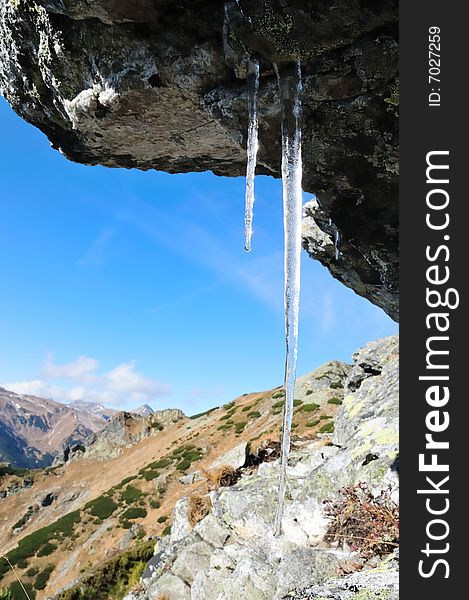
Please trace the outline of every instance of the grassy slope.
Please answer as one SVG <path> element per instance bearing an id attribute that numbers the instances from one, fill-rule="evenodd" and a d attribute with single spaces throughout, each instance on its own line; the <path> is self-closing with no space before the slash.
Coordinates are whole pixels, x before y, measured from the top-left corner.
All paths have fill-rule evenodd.
<path id="1" fill-rule="evenodd" d="M 78 461 L 67 466 L 37 474 L 33 488 L 0 501 L 0 540 L 36 600 L 42 600 L 69 586 L 71 582 L 90 572 L 95 564 L 115 565 L 104 569 L 108 575 L 98 575 L 98 580 L 107 582 L 102 595 L 95 594 L 96 598 L 110 598 L 118 600 L 125 591 L 126 583 L 119 574 L 122 538 L 131 532 L 135 536 L 130 551 L 138 540 L 168 532 L 172 508 L 177 500 L 188 493 L 189 487 L 180 483 L 179 478 L 182 474 L 208 466 L 219 456 L 243 440 L 256 444 L 265 439 L 278 439 L 283 401 L 282 391 L 277 390 L 245 395 L 224 406 L 175 424 L 125 451 L 118 458 L 104 462 Z M 331 386 L 319 406 L 315 393 L 295 403 L 294 435 L 313 437 L 319 431 L 331 430 L 343 389 Z M 11 525 L 23 517 L 36 498 L 51 489 L 59 491 L 59 499 L 49 507 L 39 510 L 16 537 L 11 531 Z M 4 560 L 0 564 L 0 589 L 5 589 L 13 582 Z M 14 598 L 24 598 L 21 591 L 13 586 Z M 141 565 L 134 564 L 135 570 L 129 569 L 135 577 Z M 109 583 L 109 573 L 114 573 L 115 583 Z M 63 596 L 68 600 L 76 596 Z"/>

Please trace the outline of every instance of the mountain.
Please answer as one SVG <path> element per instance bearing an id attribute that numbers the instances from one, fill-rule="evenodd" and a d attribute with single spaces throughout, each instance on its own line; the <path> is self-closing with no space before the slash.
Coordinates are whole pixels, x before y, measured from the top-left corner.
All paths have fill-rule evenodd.
<path id="1" fill-rule="evenodd" d="M 33 590 L 36 600 L 54 599 L 67 600 L 120 600 L 131 581 L 137 584 L 142 568 L 152 555 L 156 537 L 167 536 L 173 521 L 177 530 L 178 519 L 173 515 L 174 507 L 182 497 L 202 492 L 207 483 L 204 473 L 209 471 L 217 473 L 228 464 L 240 468 L 239 475 L 248 478 L 264 465 L 258 463 L 277 459 L 284 394 L 281 388 L 243 394 L 227 404 L 187 417 L 177 410 L 160 411 L 146 418 L 128 412 L 114 415 L 100 432 L 94 434 L 70 460 L 51 469 L 32 472 L 5 472 L 0 483 L 0 537 L 4 550 L 15 564 L 28 590 Z M 298 379 L 295 392 L 295 412 L 292 438 L 294 446 L 313 443 L 333 431 L 335 420 L 346 390 L 346 380 L 351 367 L 341 362 L 333 361 Z M 12 573 L 0 561 L 0 588 L 15 587 Z M 98 580 L 79 592 L 82 580 L 96 573 Z M 175 593 L 170 598 L 186 598 Z"/>
<path id="2" fill-rule="evenodd" d="M 148 416 L 154 414 L 155 411 L 152 408 L 152 407 L 147 404 L 145 404 L 131 411 L 131 412 L 138 415 L 143 416 Z"/>
<path id="3" fill-rule="evenodd" d="M 93 415 L 108 421 L 112 416 L 118 412 L 117 410 L 103 406 L 102 404 L 90 402 L 82 400 L 76 400 L 68 404 L 68 406 L 74 409 L 78 412 L 83 415 Z"/>
<path id="4" fill-rule="evenodd" d="M 0 387 L 0 462 L 9 463 L 14 467 L 32 468 L 45 467 L 51 465 L 55 457 L 67 446 L 83 442 L 87 438 L 101 429 L 116 411 L 92 403 L 78 402 L 67 405 L 52 400 L 29 395 L 19 394 Z"/>

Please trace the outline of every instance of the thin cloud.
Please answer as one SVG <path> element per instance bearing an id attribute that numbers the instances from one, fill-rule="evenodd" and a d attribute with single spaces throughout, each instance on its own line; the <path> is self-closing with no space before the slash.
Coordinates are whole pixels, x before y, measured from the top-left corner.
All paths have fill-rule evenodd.
<path id="1" fill-rule="evenodd" d="M 115 235 L 115 230 L 107 228 L 101 231 L 88 247 L 81 258 L 77 259 L 76 266 L 81 267 L 94 266 L 102 264 L 105 259 L 105 250 Z"/>
<path id="2" fill-rule="evenodd" d="M 55 364 L 52 357 L 48 356 L 42 370 L 42 378 L 24 381 L 8 382 L 1 384 L 4 388 L 22 394 L 50 398 L 58 401 L 67 402 L 78 400 L 86 400 L 120 408 L 135 408 L 136 403 L 149 403 L 171 394 L 171 387 L 168 383 L 159 381 L 145 375 L 137 370 L 135 360 L 120 364 L 107 371 L 99 372 L 99 361 L 91 357 L 80 356 L 73 361 L 60 365 Z"/>

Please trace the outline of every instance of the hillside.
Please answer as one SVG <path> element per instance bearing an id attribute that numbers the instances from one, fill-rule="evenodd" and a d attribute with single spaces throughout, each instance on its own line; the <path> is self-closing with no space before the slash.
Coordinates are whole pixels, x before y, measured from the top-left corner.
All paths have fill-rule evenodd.
<path id="1" fill-rule="evenodd" d="M 100 430 L 116 411 L 93 403 L 77 402 L 67 405 L 52 400 L 29 395 L 19 394 L 0 387 L 0 462 L 7 463 L 20 468 L 33 468 L 50 466 L 55 458 L 66 446 L 83 442 L 87 437 Z"/>
<path id="2" fill-rule="evenodd" d="M 283 392 L 279 388 L 269 391 L 245 394 L 226 405 L 155 428 L 152 435 L 120 447 L 118 453 L 105 460 L 102 453 L 87 452 L 64 465 L 29 473 L 5 474 L 2 486 L 11 488 L 8 496 L 0 501 L 0 538 L 2 546 L 26 583 L 31 597 L 40 600 L 50 598 L 76 583 L 92 570 L 93 566 L 111 561 L 124 552 L 128 562 L 138 540 L 146 540 L 169 533 L 175 504 L 193 488 L 199 486 L 200 470 L 211 468 L 214 463 L 232 462 L 237 468 L 245 464 L 245 470 L 255 469 L 260 456 L 275 458 L 275 444 L 279 438 Z M 350 366 L 333 361 L 298 379 L 296 390 L 294 429 L 294 440 L 314 440 L 319 432 L 333 432 L 334 420 L 344 395 L 344 384 Z M 12 574 L 3 560 L 0 567 L 1 587 L 16 590 Z M 104 450 L 107 433 L 95 435 L 95 443 Z M 98 597 L 121 598 L 125 590 L 114 587 L 111 595 Z M 225 454 L 237 447 L 234 457 Z M 132 579 L 131 572 L 130 566 L 125 575 Z M 141 419 L 155 419 L 155 414 Z M 120 425 L 125 427 L 126 423 L 121 418 Z"/>

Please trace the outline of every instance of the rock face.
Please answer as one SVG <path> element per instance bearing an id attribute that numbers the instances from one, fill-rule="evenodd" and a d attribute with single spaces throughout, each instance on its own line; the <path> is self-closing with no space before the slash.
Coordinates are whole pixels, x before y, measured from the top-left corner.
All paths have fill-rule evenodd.
<path id="1" fill-rule="evenodd" d="M 250 51 L 261 56 L 259 173 L 280 176 L 279 107 L 273 63 L 301 59 L 304 83 L 304 123 L 303 128 L 304 190 L 317 194 L 321 206 L 316 210 L 315 227 L 305 228 L 304 245 L 308 252 L 329 267 L 334 275 L 397 319 L 397 119 L 398 91 L 397 0 L 339 0 L 334 3 L 312 0 L 243 0 L 227 3 L 226 13 L 221 2 L 213 0 L 146 0 L 137 3 L 112 0 L 0 0 L 0 88 L 16 112 L 46 133 L 54 147 L 76 162 L 179 172 L 211 170 L 218 175 L 236 176 L 244 174 L 247 121 L 244 60 Z M 318 240 L 339 231 L 341 258 L 335 263 L 333 253 L 318 251 Z"/>
<path id="2" fill-rule="evenodd" d="M 141 416 L 132 412 L 120 412 L 111 419 L 102 430 L 88 438 L 80 457 L 106 460 L 116 457 L 126 448 L 131 446 L 152 435 L 156 434 L 164 428 L 185 418 L 183 411 L 176 409 L 167 409 L 159 411 L 154 411 L 148 416 Z"/>
<path id="3" fill-rule="evenodd" d="M 236 485 L 210 492 L 212 512 L 191 529 L 188 514 L 190 504 L 186 498 L 178 502 L 174 510 L 172 535 L 157 544 L 156 552 L 143 576 L 143 590 L 132 592 L 125 600 L 156 600 L 165 594 L 171 599 L 177 589 L 181 598 L 197 600 L 279 600 L 285 598 L 347 600 L 398 600 L 397 555 L 365 564 L 364 570 L 347 577 L 340 577 L 350 564 L 364 566 L 347 544 L 331 544 L 324 539 L 330 522 L 324 501 L 338 498 L 344 488 L 365 483 L 376 498 L 384 491 L 398 501 L 397 451 L 398 441 L 398 338 L 392 337 L 375 342 L 356 353 L 354 365 L 349 372 L 345 387 L 345 400 L 337 416 L 332 444 L 323 439 L 306 440 L 292 453 L 288 473 L 288 491 L 282 538 L 273 537 L 273 523 L 277 500 L 278 462 L 262 463 L 256 474 L 244 476 Z M 316 383 L 323 386 L 328 375 L 326 370 Z"/>

